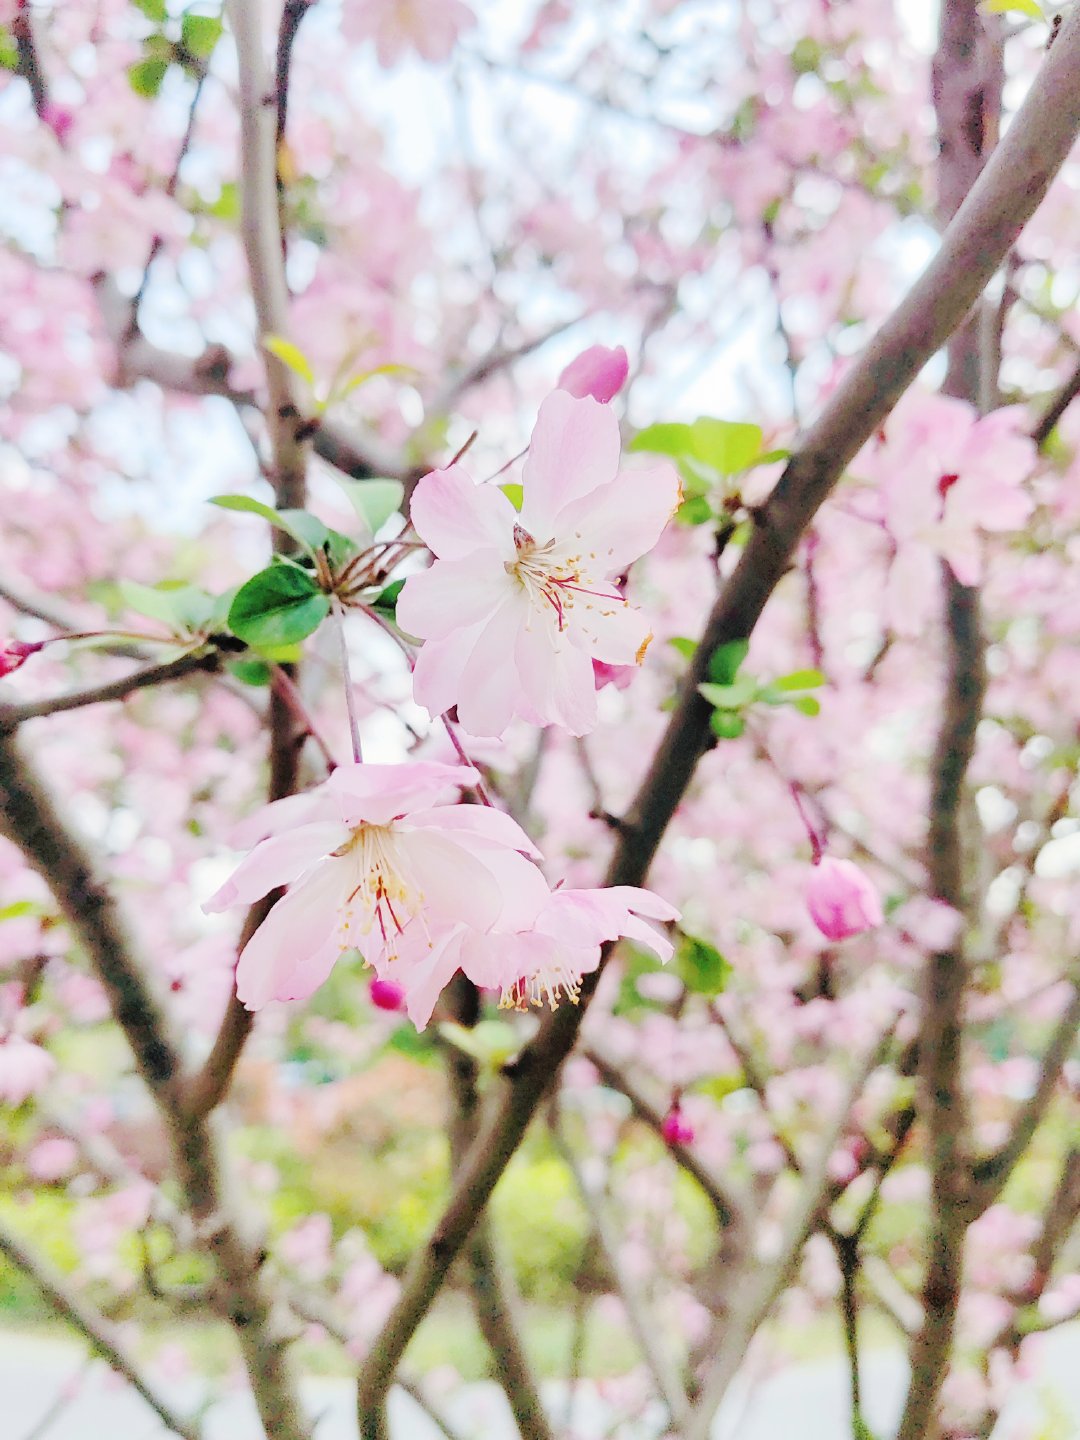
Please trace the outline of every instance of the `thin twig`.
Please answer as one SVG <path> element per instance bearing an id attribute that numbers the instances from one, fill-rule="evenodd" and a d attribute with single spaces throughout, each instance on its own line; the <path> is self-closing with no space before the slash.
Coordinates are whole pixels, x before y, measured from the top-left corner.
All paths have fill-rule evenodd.
<path id="1" fill-rule="evenodd" d="M 125 698 L 135 692 L 175 681 L 197 672 L 214 672 L 221 662 L 218 653 L 201 645 L 199 649 L 162 664 L 145 668 L 114 681 L 48 698 L 11 705 L 0 705 L 0 733 L 10 733 L 26 721 Z"/>

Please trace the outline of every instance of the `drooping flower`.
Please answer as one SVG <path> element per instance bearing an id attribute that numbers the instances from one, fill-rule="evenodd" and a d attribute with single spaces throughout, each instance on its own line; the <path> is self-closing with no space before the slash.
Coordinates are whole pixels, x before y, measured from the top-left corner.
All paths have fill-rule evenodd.
<path id="1" fill-rule="evenodd" d="M 881 924 L 884 918 L 880 898 L 872 883 L 853 861 L 825 856 L 813 868 L 807 885 L 806 898 L 810 915 L 820 932 L 830 940 L 840 941 Z"/>
<path id="2" fill-rule="evenodd" d="M 519 893 L 494 928 L 484 934 L 463 926 L 445 933 L 439 945 L 424 947 L 417 933 L 405 936 L 399 964 L 382 966 L 382 973 L 393 972 L 405 987 L 408 1016 L 421 1031 L 429 1020 L 439 995 L 459 969 L 480 988 L 500 991 L 502 1006 L 517 1009 L 546 1002 L 553 1010 L 563 998 L 576 1004 L 583 976 L 598 968 L 604 943 L 626 937 L 651 950 L 665 964 L 672 954 L 672 944 L 646 920 L 669 922 L 679 919 L 679 912 L 648 890 L 622 886 L 595 890 L 558 889 L 539 898 Z"/>
<path id="3" fill-rule="evenodd" d="M 558 379 L 557 388 L 577 398 L 590 397 L 601 403 L 607 403 L 619 392 L 626 380 L 629 368 L 627 353 L 623 347 L 610 348 L 596 345 L 585 350 L 564 368 Z"/>
<path id="4" fill-rule="evenodd" d="M 471 767 L 418 763 L 392 766 L 361 764 L 341 766 L 316 790 L 269 805 L 243 829 L 246 837 L 258 841 L 231 877 L 203 907 L 209 912 L 251 903 L 281 885 L 290 887 L 245 946 L 237 967 L 237 996 L 252 1011 L 271 1001 L 305 998 L 324 982 L 340 955 L 352 949 L 378 969 L 407 945 L 435 948 L 456 927 L 488 931 L 507 907 L 534 908 L 548 887 L 530 858 L 539 856 L 523 830 L 506 815 L 488 807 L 438 803 L 452 787 L 475 785 L 480 778 Z"/>
<path id="5" fill-rule="evenodd" d="M 422 478 L 411 503 L 412 523 L 437 558 L 431 568 L 407 579 L 396 612 L 402 628 L 425 641 L 414 670 L 415 698 L 435 716 L 456 705 L 463 726 L 475 736 L 501 736 L 515 715 L 542 726 L 558 724 L 578 736 L 592 729 L 598 718 L 593 660 L 619 666 L 640 663 L 651 637 L 647 622 L 612 581 L 655 543 L 680 500 L 678 475 L 667 463 L 619 474 L 619 424 L 607 406 L 557 390 L 543 401 L 524 470 L 521 514 L 496 486 L 476 486 L 459 465 Z"/>

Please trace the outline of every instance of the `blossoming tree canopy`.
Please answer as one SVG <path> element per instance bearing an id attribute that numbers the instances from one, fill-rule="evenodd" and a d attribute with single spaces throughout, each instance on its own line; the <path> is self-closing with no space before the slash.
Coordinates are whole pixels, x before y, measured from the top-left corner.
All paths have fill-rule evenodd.
<path id="1" fill-rule="evenodd" d="M 1080 13 L 1026 0 L 730 0 L 224 0 L 0 0 L 0 1314 L 23 1326 L 56 1315 L 183 1440 L 217 1432 L 225 1392 L 247 1387 L 250 1440 L 312 1440 L 300 1370 L 348 1375 L 341 1426 L 367 1440 L 400 1440 L 399 1403 L 420 1403 L 446 1434 L 484 1429 L 482 1378 L 498 1382 L 521 1440 L 587 1440 L 649 1423 L 687 1440 L 707 1440 L 738 1384 L 766 1414 L 807 1331 L 834 1338 L 847 1389 L 829 1433 L 903 1440 L 1047 1440 L 1080 1432 L 1062 1364 L 1080 1317 L 1077 1027 L 1080 376 L 1076 303 Z M 74 1360 L 56 1394 L 30 1394 L 0 1350 L 6 1422 L 17 1440 L 112 1394 Z M 897 1367 L 893 1400 L 865 1359 Z"/>

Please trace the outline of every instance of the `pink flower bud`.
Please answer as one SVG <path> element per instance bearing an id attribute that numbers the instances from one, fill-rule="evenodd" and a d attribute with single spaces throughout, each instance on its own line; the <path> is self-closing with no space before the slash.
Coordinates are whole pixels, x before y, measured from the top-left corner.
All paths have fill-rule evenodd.
<path id="1" fill-rule="evenodd" d="M 369 993 L 372 1004 L 379 1009 L 392 1012 L 398 1012 L 403 1010 L 405 1005 L 405 993 L 403 987 L 392 981 L 375 978 L 370 981 Z"/>
<path id="2" fill-rule="evenodd" d="M 66 107 L 49 102 L 44 107 L 41 113 L 41 120 L 53 130 L 58 142 L 63 143 L 74 123 L 74 113 Z"/>
<path id="3" fill-rule="evenodd" d="M 806 898 L 809 911 L 814 923 L 825 937 L 834 941 L 843 940 L 882 923 L 883 913 L 880 899 L 871 882 L 854 862 L 825 856 L 812 870 L 807 887 Z"/>
<path id="4" fill-rule="evenodd" d="M 686 1145 L 692 1143 L 695 1137 L 695 1132 L 693 1127 L 685 1118 L 678 1104 L 673 1104 L 664 1118 L 660 1131 L 662 1137 L 669 1146 Z"/>
<path id="5" fill-rule="evenodd" d="M 556 387 L 577 398 L 590 397 L 602 403 L 608 403 L 624 385 L 628 372 L 628 358 L 624 347 L 609 348 L 597 345 L 585 350 L 561 372 Z"/>
<path id="6" fill-rule="evenodd" d="M 31 642 L 9 641 L 0 648 L 0 678 L 5 677 L 21 667 L 29 657 L 43 648 L 45 642 Z"/>
<path id="7" fill-rule="evenodd" d="M 598 691 L 610 684 L 619 690 L 626 689 L 632 682 L 638 671 L 638 667 L 634 665 L 615 665 L 593 659 L 594 688 Z"/>

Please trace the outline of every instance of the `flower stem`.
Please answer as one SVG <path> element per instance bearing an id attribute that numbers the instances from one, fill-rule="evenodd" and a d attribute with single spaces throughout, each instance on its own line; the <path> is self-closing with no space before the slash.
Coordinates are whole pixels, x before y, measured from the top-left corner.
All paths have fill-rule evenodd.
<path id="1" fill-rule="evenodd" d="M 353 756 L 355 762 L 361 763 L 363 758 L 351 674 L 347 640 L 344 621 L 344 609 L 335 595 L 332 604 L 332 609 L 338 633 L 344 689 L 349 722 Z"/>
<path id="2" fill-rule="evenodd" d="M 337 762 L 316 725 L 299 688 L 288 673 L 282 666 L 275 664 L 271 667 L 272 685 L 296 719 L 303 727 L 322 754 L 328 772 L 332 772 L 337 766 Z"/>
<path id="3" fill-rule="evenodd" d="M 462 763 L 471 768 L 476 768 L 465 751 L 447 714 L 443 713 L 440 717 L 451 743 Z M 488 794 L 482 781 L 479 777 L 474 788 L 483 804 L 495 809 L 493 802 Z"/>

